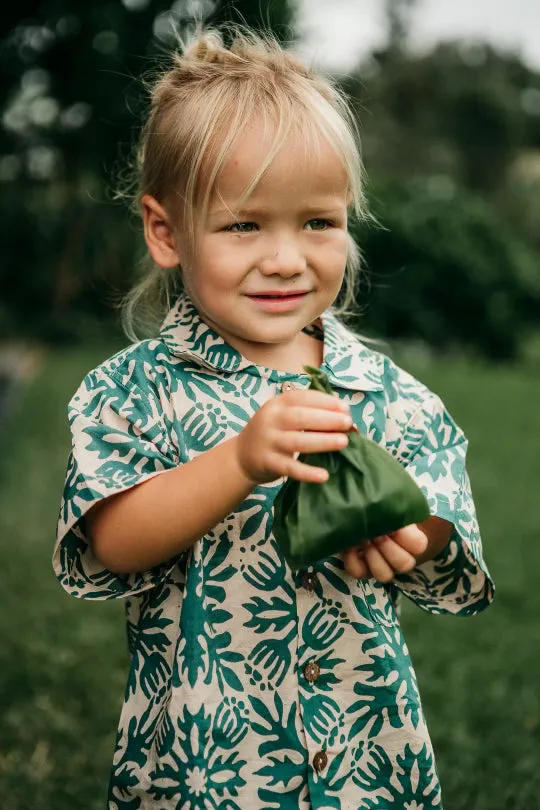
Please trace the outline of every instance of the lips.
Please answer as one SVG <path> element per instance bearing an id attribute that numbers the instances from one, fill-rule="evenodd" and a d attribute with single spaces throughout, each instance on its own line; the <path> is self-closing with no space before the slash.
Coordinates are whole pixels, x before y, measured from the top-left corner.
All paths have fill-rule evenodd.
<path id="1" fill-rule="evenodd" d="M 248 293 L 247 296 L 251 298 L 264 299 L 273 299 L 292 298 L 301 296 L 305 295 L 310 291 L 301 291 L 295 290 L 293 291 L 278 291 L 255 293 Z"/>
<path id="2" fill-rule="evenodd" d="M 247 295 L 252 305 L 260 311 L 273 314 L 292 312 L 303 305 L 303 299 L 312 291 L 288 290 L 275 290 L 269 291 L 259 292 Z"/>

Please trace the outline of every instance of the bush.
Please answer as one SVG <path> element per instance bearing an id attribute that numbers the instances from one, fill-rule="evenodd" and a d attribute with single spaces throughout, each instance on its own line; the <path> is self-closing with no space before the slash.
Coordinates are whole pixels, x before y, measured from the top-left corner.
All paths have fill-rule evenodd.
<path id="1" fill-rule="evenodd" d="M 127 213 L 122 207 L 108 202 L 98 202 L 82 192 L 78 194 L 59 185 L 22 194 L 0 198 L 0 213 L 4 243 L 4 260 L 0 265 L 0 286 L 3 291 L 0 307 L 0 340 L 12 337 L 42 341 L 53 344 L 70 343 L 107 332 L 113 335 L 118 333 L 116 304 L 121 294 L 129 288 L 137 268 L 137 258 L 142 240 L 130 225 Z"/>
<path id="2" fill-rule="evenodd" d="M 421 339 L 439 349 L 464 348 L 495 359 L 510 359 L 519 356 L 524 337 L 533 328 L 540 305 L 540 275 L 538 271 L 538 255 L 498 218 L 493 209 L 481 199 L 451 186 L 424 181 L 402 185 L 387 185 L 372 192 L 371 208 L 379 224 L 358 227 L 356 233 L 368 273 L 368 286 L 364 284 L 358 302 L 361 313 L 355 323 L 356 327 L 390 338 Z"/>

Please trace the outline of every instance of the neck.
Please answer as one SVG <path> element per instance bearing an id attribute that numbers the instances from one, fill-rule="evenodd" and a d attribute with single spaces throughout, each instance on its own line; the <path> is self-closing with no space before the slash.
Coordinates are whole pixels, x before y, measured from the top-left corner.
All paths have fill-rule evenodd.
<path id="1" fill-rule="evenodd" d="M 304 365 L 310 365 L 318 368 L 323 362 L 323 343 L 313 336 L 300 332 L 293 345 L 287 344 L 272 345 L 260 344 L 244 347 L 242 353 L 249 360 L 257 364 L 280 371 L 297 374 L 304 373 Z"/>

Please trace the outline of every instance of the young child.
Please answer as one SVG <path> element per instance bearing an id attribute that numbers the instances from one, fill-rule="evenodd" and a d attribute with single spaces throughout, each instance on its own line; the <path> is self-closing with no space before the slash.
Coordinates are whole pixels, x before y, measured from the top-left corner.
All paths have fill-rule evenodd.
<path id="1" fill-rule="evenodd" d="M 406 809 L 441 808 L 438 778 L 412 667 L 395 609 L 399 591 L 431 613 L 475 614 L 492 601 L 493 587 L 486 569 L 465 466 L 466 440 L 437 396 L 342 326 L 331 306 L 357 269 L 357 257 L 347 231 L 348 212 L 363 213 L 362 172 L 352 115 L 332 83 L 313 74 L 271 40 L 240 32 L 228 50 L 212 32 L 200 34 L 156 84 L 140 148 L 138 201 L 154 270 L 128 301 L 128 313 L 164 285 L 183 283 L 157 337 L 132 344 L 88 374 L 69 404 L 73 440 L 53 568 L 65 589 L 77 598 L 126 600 L 130 669 L 109 788 L 109 810 Z M 298 454 L 344 448 L 352 423 L 401 462 L 426 493 L 432 518 L 295 573 L 287 566 L 272 535 L 272 503 L 285 477 L 323 483 L 327 472 L 298 460 Z M 324 369 L 338 396 L 309 391 L 305 363 Z"/>

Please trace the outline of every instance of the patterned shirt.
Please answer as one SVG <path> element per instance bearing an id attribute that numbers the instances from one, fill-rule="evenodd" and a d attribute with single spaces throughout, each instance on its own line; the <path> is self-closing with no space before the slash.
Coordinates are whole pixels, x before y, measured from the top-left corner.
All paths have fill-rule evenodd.
<path id="1" fill-rule="evenodd" d="M 396 599 L 401 592 L 429 613 L 477 614 L 493 597 L 493 586 L 482 557 L 481 543 L 465 465 L 467 441 L 437 396 L 386 357 L 363 344 L 327 310 L 320 318 L 324 341 L 323 368 L 338 395 L 349 403 L 356 426 L 401 462 L 426 494 L 432 513 L 454 524 L 451 542 L 440 556 L 397 578 L 390 586 L 349 576 L 338 554 L 294 573 L 285 562 L 272 535 L 272 504 L 283 479 L 256 487 L 238 508 L 186 551 L 149 571 L 124 575 L 106 571 L 93 554 L 86 530 L 85 513 L 96 503 L 188 461 L 239 432 L 261 405 L 284 390 L 309 387 L 309 376 L 273 370 L 248 361 L 202 321 L 190 300 L 182 295 L 168 315 L 158 337 L 131 345 L 89 373 L 68 405 L 73 440 L 53 562 L 60 583 L 73 596 L 91 599 L 125 598 L 130 666 L 109 787 L 108 810 L 391 810 L 437 810 L 441 807 L 440 786 L 411 661 L 399 624 Z"/>

